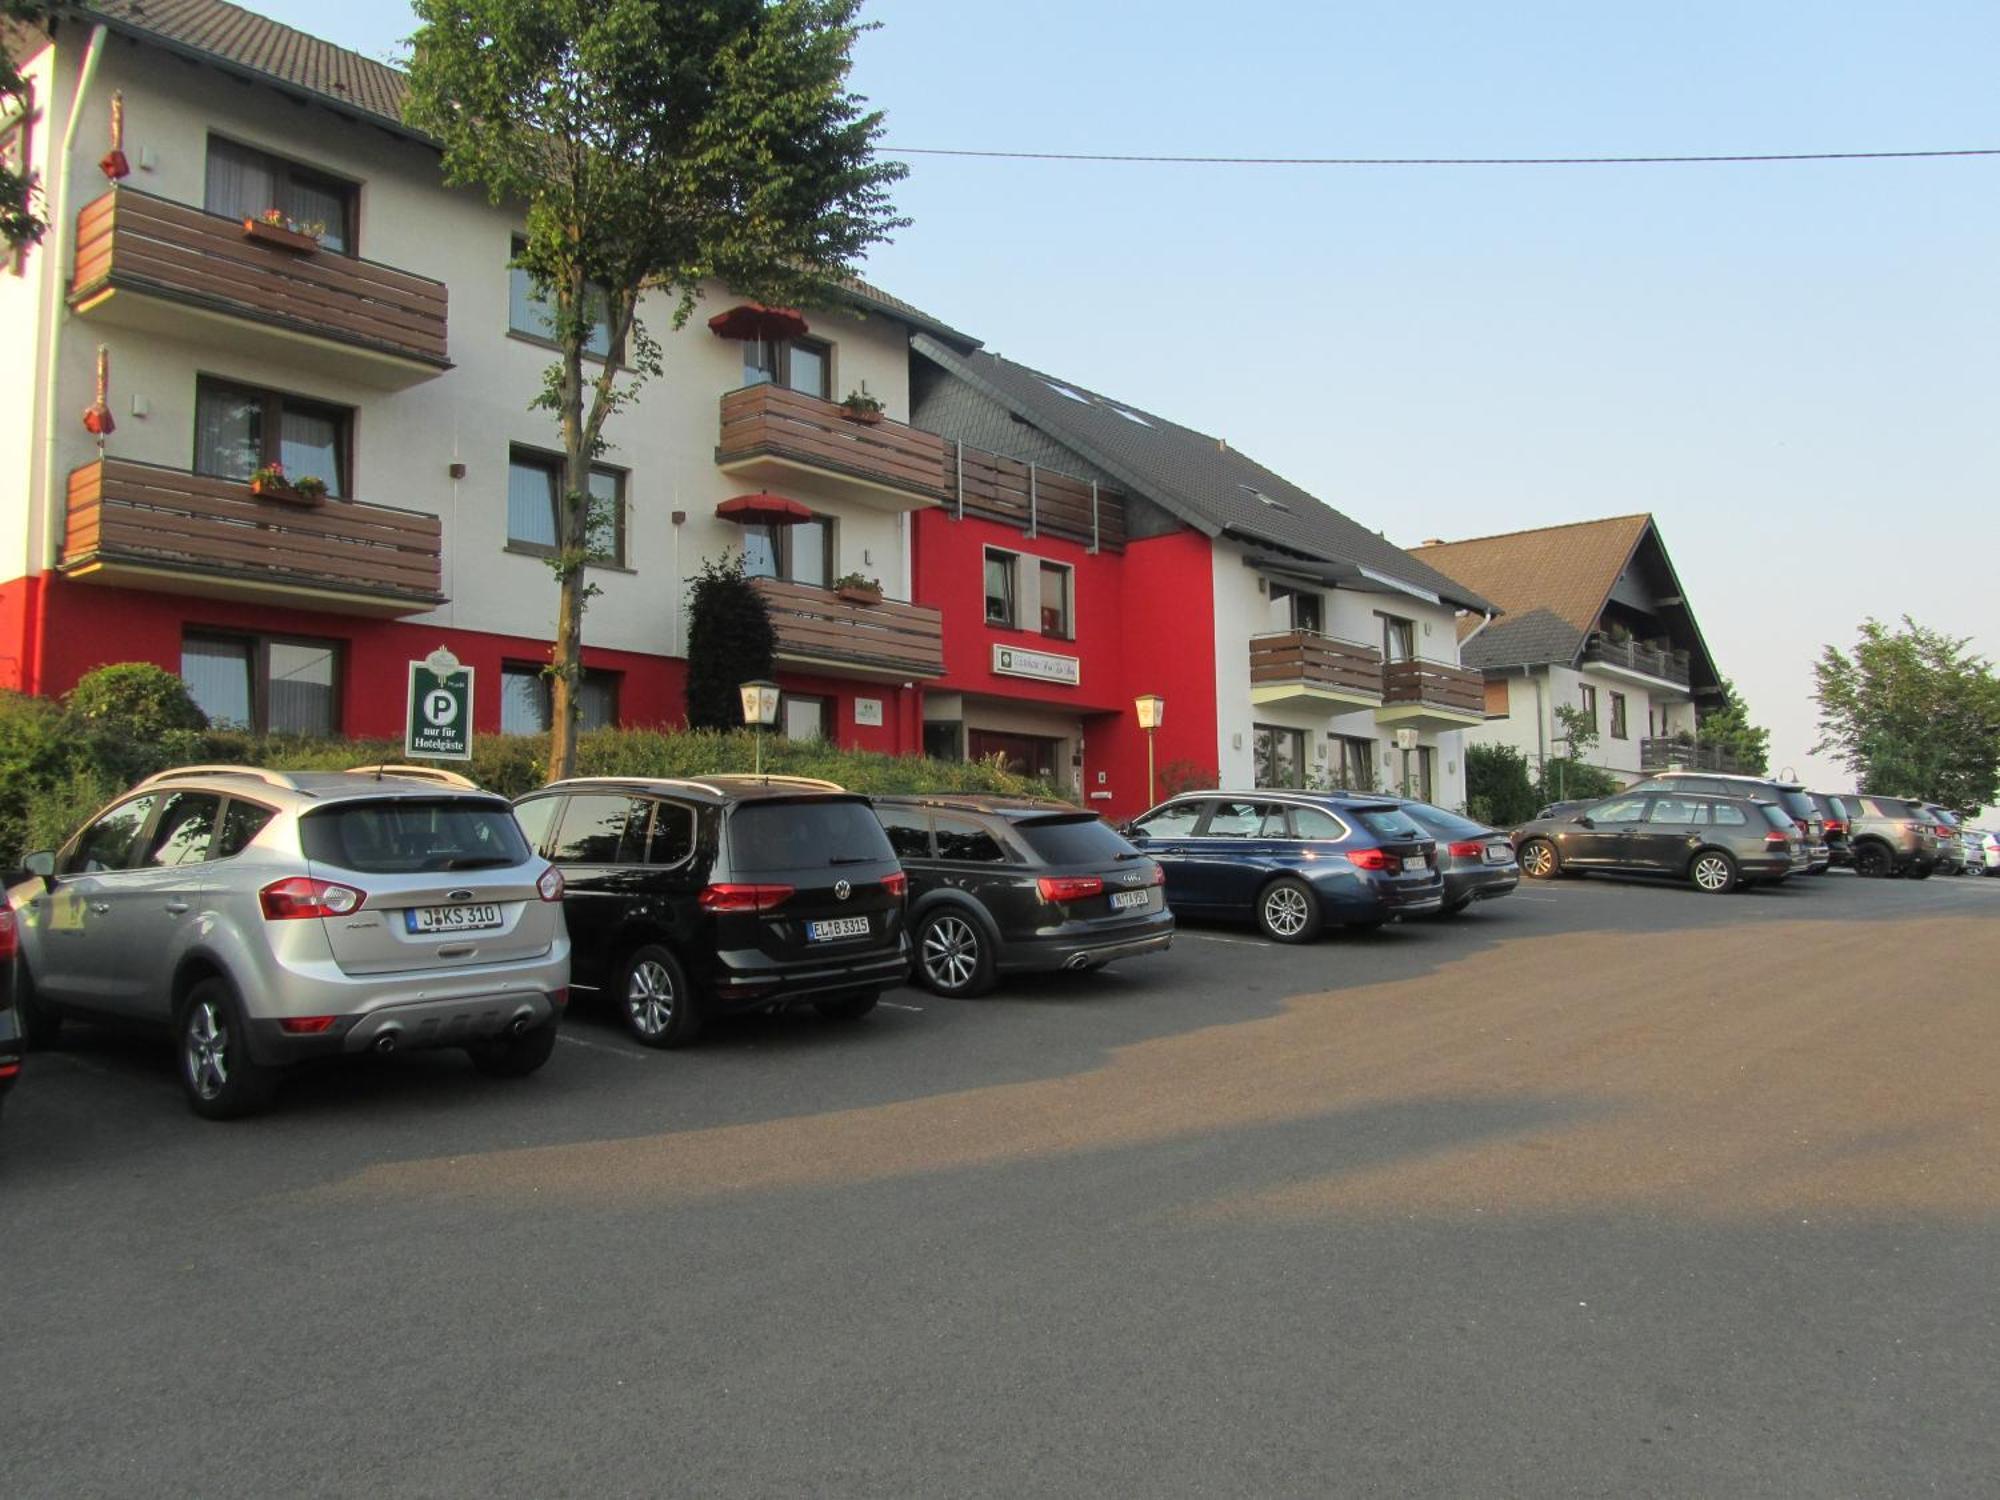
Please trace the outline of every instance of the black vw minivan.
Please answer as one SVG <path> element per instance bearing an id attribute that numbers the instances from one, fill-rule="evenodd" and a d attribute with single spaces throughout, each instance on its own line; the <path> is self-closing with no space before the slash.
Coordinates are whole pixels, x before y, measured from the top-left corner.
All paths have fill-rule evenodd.
<path id="1" fill-rule="evenodd" d="M 829 782 L 775 776 L 719 775 L 700 779 L 582 779 L 559 782 L 519 799 L 514 810 L 528 838 L 565 877 L 564 911 L 572 944 L 571 989 L 582 997 L 608 996 L 633 1038 L 650 1047 L 677 1047 L 692 1043 L 708 1015 L 809 1004 L 833 1019 L 855 1019 L 873 1009 L 882 990 L 904 982 L 911 963 L 905 919 L 906 878 L 868 801 Z"/>

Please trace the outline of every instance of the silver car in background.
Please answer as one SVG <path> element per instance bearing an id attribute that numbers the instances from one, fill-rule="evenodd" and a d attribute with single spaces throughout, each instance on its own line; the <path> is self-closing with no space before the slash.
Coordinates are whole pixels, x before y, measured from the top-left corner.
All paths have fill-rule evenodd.
<path id="1" fill-rule="evenodd" d="M 385 767 L 356 772 L 287 773 L 237 766 L 198 766 L 151 776 L 94 818 L 58 851 L 33 854 L 10 899 L 20 918 L 22 1015 L 31 1043 L 45 1042 L 71 1017 L 171 1028 L 182 1082 L 193 1110 L 210 1119 L 240 1115 L 263 1105 L 281 1067 L 310 1057 L 458 1046 L 488 1075 L 524 1076 L 548 1060 L 567 995 L 569 960 L 561 874 L 531 850 L 506 801 L 446 772 Z"/>

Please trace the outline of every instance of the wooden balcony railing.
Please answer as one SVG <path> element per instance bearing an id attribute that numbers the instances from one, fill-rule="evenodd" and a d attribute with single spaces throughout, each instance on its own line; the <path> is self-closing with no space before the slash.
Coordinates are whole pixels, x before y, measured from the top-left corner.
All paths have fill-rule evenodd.
<path id="1" fill-rule="evenodd" d="M 79 579 L 159 587 L 231 597 L 313 604 L 341 612 L 393 615 L 419 613 L 441 604 L 441 524 L 434 515 L 334 499 L 311 506 L 255 497 L 244 483 L 124 460 L 104 459 L 77 469 L 69 477 L 63 571 Z"/>
<path id="2" fill-rule="evenodd" d="M 1387 663 L 1383 670 L 1385 705 L 1418 704 L 1439 708 L 1455 714 L 1464 714 L 1483 718 L 1485 709 L 1483 674 L 1453 665 L 1424 659 L 1406 659 Z"/>
<path id="3" fill-rule="evenodd" d="M 761 577 L 753 585 L 765 600 L 777 637 L 779 659 L 851 673 L 892 679 L 941 676 L 943 672 L 941 612 L 935 609 L 887 599 L 871 604 L 849 603 L 827 588 Z"/>
<path id="4" fill-rule="evenodd" d="M 1084 479 L 1003 456 L 953 443 L 947 453 L 949 503 L 959 510 L 1038 532 L 1045 531 L 1071 539 L 1122 551 L 1126 540 L 1125 498 Z"/>
<path id="5" fill-rule="evenodd" d="M 1687 687 L 1691 684 L 1691 656 L 1686 650 L 1662 649 L 1629 639 L 1620 641 L 1602 633 L 1594 633 L 1586 640 L 1582 660 L 1615 666 Z"/>
<path id="6" fill-rule="evenodd" d="M 70 299 L 83 312 L 126 292 L 328 340 L 419 367 L 418 377 L 447 369 L 447 290 L 444 283 L 329 250 L 297 253 L 247 239 L 242 222 L 120 186 L 80 209 Z"/>
<path id="7" fill-rule="evenodd" d="M 1297 687 L 1305 697 L 1317 695 L 1353 701 L 1380 702 L 1385 689 L 1381 654 L 1376 648 L 1351 643 L 1303 630 L 1253 636 L 1249 644 L 1249 664 L 1253 697 L 1269 697 L 1282 688 Z"/>

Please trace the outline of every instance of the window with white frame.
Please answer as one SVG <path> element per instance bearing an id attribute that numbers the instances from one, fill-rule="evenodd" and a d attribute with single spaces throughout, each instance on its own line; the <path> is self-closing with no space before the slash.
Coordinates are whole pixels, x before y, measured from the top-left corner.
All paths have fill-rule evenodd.
<path id="1" fill-rule="evenodd" d="M 1013 627 L 1018 623 L 1017 595 L 1019 554 L 988 547 L 984 553 L 985 621 L 990 625 Z"/>

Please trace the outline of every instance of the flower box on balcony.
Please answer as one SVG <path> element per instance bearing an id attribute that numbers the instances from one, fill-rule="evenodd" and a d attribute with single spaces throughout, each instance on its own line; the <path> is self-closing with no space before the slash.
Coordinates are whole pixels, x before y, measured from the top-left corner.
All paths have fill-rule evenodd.
<path id="1" fill-rule="evenodd" d="M 288 483 L 281 479 L 253 478 L 250 482 L 251 493 L 258 498 L 304 507 L 320 506 L 326 496 L 324 488 L 307 487 L 301 488 Z"/>
<path id="2" fill-rule="evenodd" d="M 842 586 L 835 589 L 836 597 L 845 602 L 858 605 L 871 606 L 880 604 L 884 598 L 880 589 L 871 589 L 855 586 Z"/>
<path id="3" fill-rule="evenodd" d="M 321 248 L 319 238 L 281 225 L 255 219 L 245 219 L 242 224 L 246 239 L 298 255 L 312 255 Z"/>

